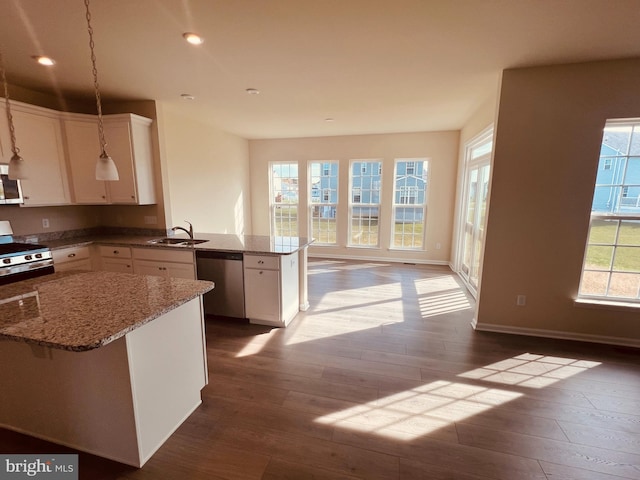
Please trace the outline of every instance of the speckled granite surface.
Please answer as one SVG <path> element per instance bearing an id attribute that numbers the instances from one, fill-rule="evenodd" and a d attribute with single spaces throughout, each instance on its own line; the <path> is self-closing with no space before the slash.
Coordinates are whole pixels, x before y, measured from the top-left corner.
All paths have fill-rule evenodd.
<path id="1" fill-rule="evenodd" d="M 312 243 L 313 239 L 301 237 L 279 237 L 248 235 L 216 234 L 203 233 L 195 233 L 193 238 L 206 240 L 206 242 L 191 246 L 171 246 L 148 243 L 159 236 L 124 235 L 112 236 L 114 235 L 80 237 L 43 242 L 52 249 L 96 243 L 109 245 L 173 249 L 203 250 L 278 255 L 294 253 Z M 186 234 L 175 235 L 175 238 L 189 239 Z"/>
<path id="2" fill-rule="evenodd" d="M 0 340 L 7 339 L 74 351 L 85 351 L 103 346 L 150 321 L 212 289 L 213 282 L 107 272 L 61 272 L 15 283 L 0 287 Z"/>

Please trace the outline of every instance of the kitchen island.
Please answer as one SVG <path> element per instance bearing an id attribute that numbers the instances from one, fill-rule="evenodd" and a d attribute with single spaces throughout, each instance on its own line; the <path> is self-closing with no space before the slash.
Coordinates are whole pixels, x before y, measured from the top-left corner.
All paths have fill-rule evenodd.
<path id="1" fill-rule="evenodd" d="M 176 429 L 201 403 L 200 391 L 208 382 L 201 295 L 213 288 L 212 282 L 104 272 L 71 273 L 65 271 L 3 286 L 0 290 L 0 420 L 0 426 L 134 466 L 141 467 Z"/>

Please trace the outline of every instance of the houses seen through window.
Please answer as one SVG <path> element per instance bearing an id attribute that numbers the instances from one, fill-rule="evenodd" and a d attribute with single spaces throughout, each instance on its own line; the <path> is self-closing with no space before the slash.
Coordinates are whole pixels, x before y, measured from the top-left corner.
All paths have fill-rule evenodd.
<path id="1" fill-rule="evenodd" d="M 271 222 L 271 231 L 273 236 L 298 236 L 298 166 L 297 162 L 270 163 L 270 180 L 271 202 L 270 206 Z"/>

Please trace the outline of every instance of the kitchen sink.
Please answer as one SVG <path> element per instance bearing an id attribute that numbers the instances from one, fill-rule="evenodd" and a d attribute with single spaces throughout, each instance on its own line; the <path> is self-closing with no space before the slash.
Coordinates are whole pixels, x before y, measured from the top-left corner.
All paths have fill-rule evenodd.
<path id="1" fill-rule="evenodd" d="M 209 240 L 197 239 L 188 239 L 181 243 L 185 245 L 195 245 L 206 242 Z"/>
<path id="2" fill-rule="evenodd" d="M 148 243 L 162 245 L 185 246 L 190 246 L 206 242 L 208 240 L 196 239 L 185 239 L 181 238 L 165 237 L 166 238 L 161 238 L 149 240 Z"/>

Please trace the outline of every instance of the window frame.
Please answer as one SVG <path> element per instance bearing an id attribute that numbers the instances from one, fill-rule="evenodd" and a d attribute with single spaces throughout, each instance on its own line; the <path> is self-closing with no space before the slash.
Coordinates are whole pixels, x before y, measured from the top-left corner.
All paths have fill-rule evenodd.
<path id="1" fill-rule="evenodd" d="M 428 194 L 430 159 L 426 158 L 394 158 L 393 173 L 393 192 L 391 210 L 391 230 L 390 249 L 401 251 L 426 251 L 426 229 Z M 418 185 L 398 185 L 399 181 L 404 178 L 406 182 L 411 177 L 415 177 L 419 162 L 423 165 L 423 171 L 419 180 L 425 183 L 423 189 Z M 400 223 L 398 223 L 399 209 L 406 210 L 412 209 L 414 211 L 413 218 L 418 210 L 423 222 L 417 227 L 417 222 L 406 222 L 406 217 L 402 214 Z M 403 174 L 399 170 L 399 165 L 405 164 Z M 421 235 L 416 235 L 416 228 L 421 229 Z M 423 202 L 418 202 L 421 193 L 423 193 Z M 409 232 L 405 232 L 408 224 L 412 225 Z M 401 225 L 401 233 L 397 232 L 398 225 Z M 409 243 L 404 240 L 408 237 L 412 238 Z M 396 241 L 400 238 L 400 244 Z"/>
<path id="2" fill-rule="evenodd" d="M 618 294 L 612 293 L 612 285 L 629 275 L 638 279 L 640 275 L 640 268 L 631 263 L 631 269 L 621 266 L 619 260 L 625 258 L 621 252 L 635 249 L 640 253 L 640 239 L 630 243 L 626 237 L 621 237 L 620 232 L 624 228 L 640 228 L 640 203 L 632 208 L 638 208 L 637 212 L 623 210 L 630 208 L 620 200 L 629 197 L 630 187 L 637 187 L 637 183 L 631 182 L 632 178 L 627 177 L 631 159 L 637 160 L 633 167 L 639 168 L 640 154 L 637 143 L 634 148 L 634 140 L 640 143 L 640 119 L 616 119 L 607 121 L 604 128 L 601 145 L 605 145 L 607 128 L 624 127 L 632 127 L 625 152 L 618 150 L 616 154 L 600 154 L 599 162 L 604 170 L 612 171 L 619 170 L 615 162 L 620 161 L 622 165 L 620 177 L 611 179 L 605 183 L 598 183 L 598 179 L 594 180 L 592 205 L 588 232 L 585 247 L 576 303 L 601 303 L 613 305 L 640 307 L 640 278 L 635 297 L 620 294 L 626 287 L 617 285 L 613 288 Z M 607 212 L 601 207 L 594 210 L 599 189 L 611 190 L 617 198 Z M 615 235 L 607 236 L 596 231 L 598 227 L 602 229 L 608 223 L 612 223 L 605 228 L 615 228 Z M 596 264 L 596 258 L 603 262 L 608 258 L 608 267 Z M 594 288 L 588 284 L 595 281 L 599 275 L 601 279 Z M 626 258 L 638 258 L 638 255 L 631 255 L 627 253 Z M 595 293 L 596 288 L 600 288 L 605 294 Z M 606 143 L 607 149 L 615 149 L 611 144 Z M 593 289 L 589 294 L 588 288 Z"/>
<path id="3" fill-rule="evenodd" d="M 380 248 L 381 239 L 380 236 L 380 224 L 382 209 L 382 198 L 383 188 L 382 175 L 384 160 L 381 158 L 370 158 L 368 159 L 353 159 L 349 160 L 349 192 L 347 221 L 348 225 L 347 247 L 352 248 L 375 249 Z M 369 241 L 357 243 L 354 242 L 354 222 L 356 218 L 353 213 L 356 208 L 373 210 L 377 208 L 377 226 L 375 236 L 376 241 L 375 244 L 370 243 L 372 235 L 371 233 L 373 224 L 371 215 L 369 215 L 368 222 L 368 228 L 361 228 L 359 232 L 360 238 L 366 237 Z M 361 163 L 358 173 L 358 177 L 362 178 L 367 177 L 370 179 L 370 189 L 363 189 L 362 179 L 359 186 L 354 186 L 354 168 L 356 163 Z M 366 197 L 367 190 L 369 193 L 369 200 L 373 200 L 377 191 L 377 202 L 370 201 L 366 202 L 361 201 Z M 368 164 L 379 164 L 377 168 L 373 165 L 371 169 L 367 168 Z M 361 216 L 357 219 L 362 227 Z M 357 191 L 358 201 L 355 201 L 355 195 Z"/>
<path id="4" fill-rule="evenodd" d="M 309 194 L 308 195 L 308 226 L 310 236 L 314 238 L 314 246 L 338 246 L 338 208 L 339 204 L 340 164 L 338 160 L 312 160 L 307 163 L 308 172 L 307 173 Z M 334 176 L 331 172 L 331 165 L 335 165 L 335 188 L 327 187 L 323 187 L 323 179 L 327 180 L 331 186 L 331 180 Z M 316 177 L 319 182 L 318 188 L 319 190 L 318 200 L 314 202 L 311 193 L 314 183 Z M 320 212 L 320 208 L 326 208 L 333 209 L 333 217 L 324 217 Z M 331 194 L 335 189 L 335 202 L 331 202 Z M 318 165 L 318 175 L 314 174 L 314 165 Z M 326 229 L 322 232 L 320 227 L 323 222 Z M 320 238 L 320 233 L 325 233 L 326 238 Z M 332 221 L 334 224 L 333 230 L 329 227 Z M 318 222 L 317 229 L 314 222 Z M 332 236 L 335 238 L 330 242 Z"/>
<path id="5" fill-rule="evenodd" d="M 270 198 L 269 202 L 270 230 L 271 236 L 299 236 L 300 225 L 298 220 L 300 211 L 299 202 L 300 198 L 299 191 L 300 185 L 299 166 L 297 161 L 283 161 L 281 162 L 269 162 L 269 184 Z M 294 191 L 296 192 L 296 202 L 282 201 L 286 196 L 282 195 L 284 188 L 275 186 L 276 180 L 274 173 L 277 166 L 281 167 L 286 165 L 290 167 L 295 165 L 296 176 L 280 177 L 280 181 L 285 178 L 296 178 L 292 185 L 295 185 Z M 286 231 L 282 227 L 283 216 L 277 214 L 278 210 L 283 211 L 285 205 L 289 209 L 288 224 L 287 235 L 281 235 Z M 295 229 L 292 228 L 293 220 L 291 214 L 291 209 L 295 210 Z M 276 200 L 280 194 L 280 201 Z M 279 222 L 281 226 L 279 230 L 278 226 Z"/>

